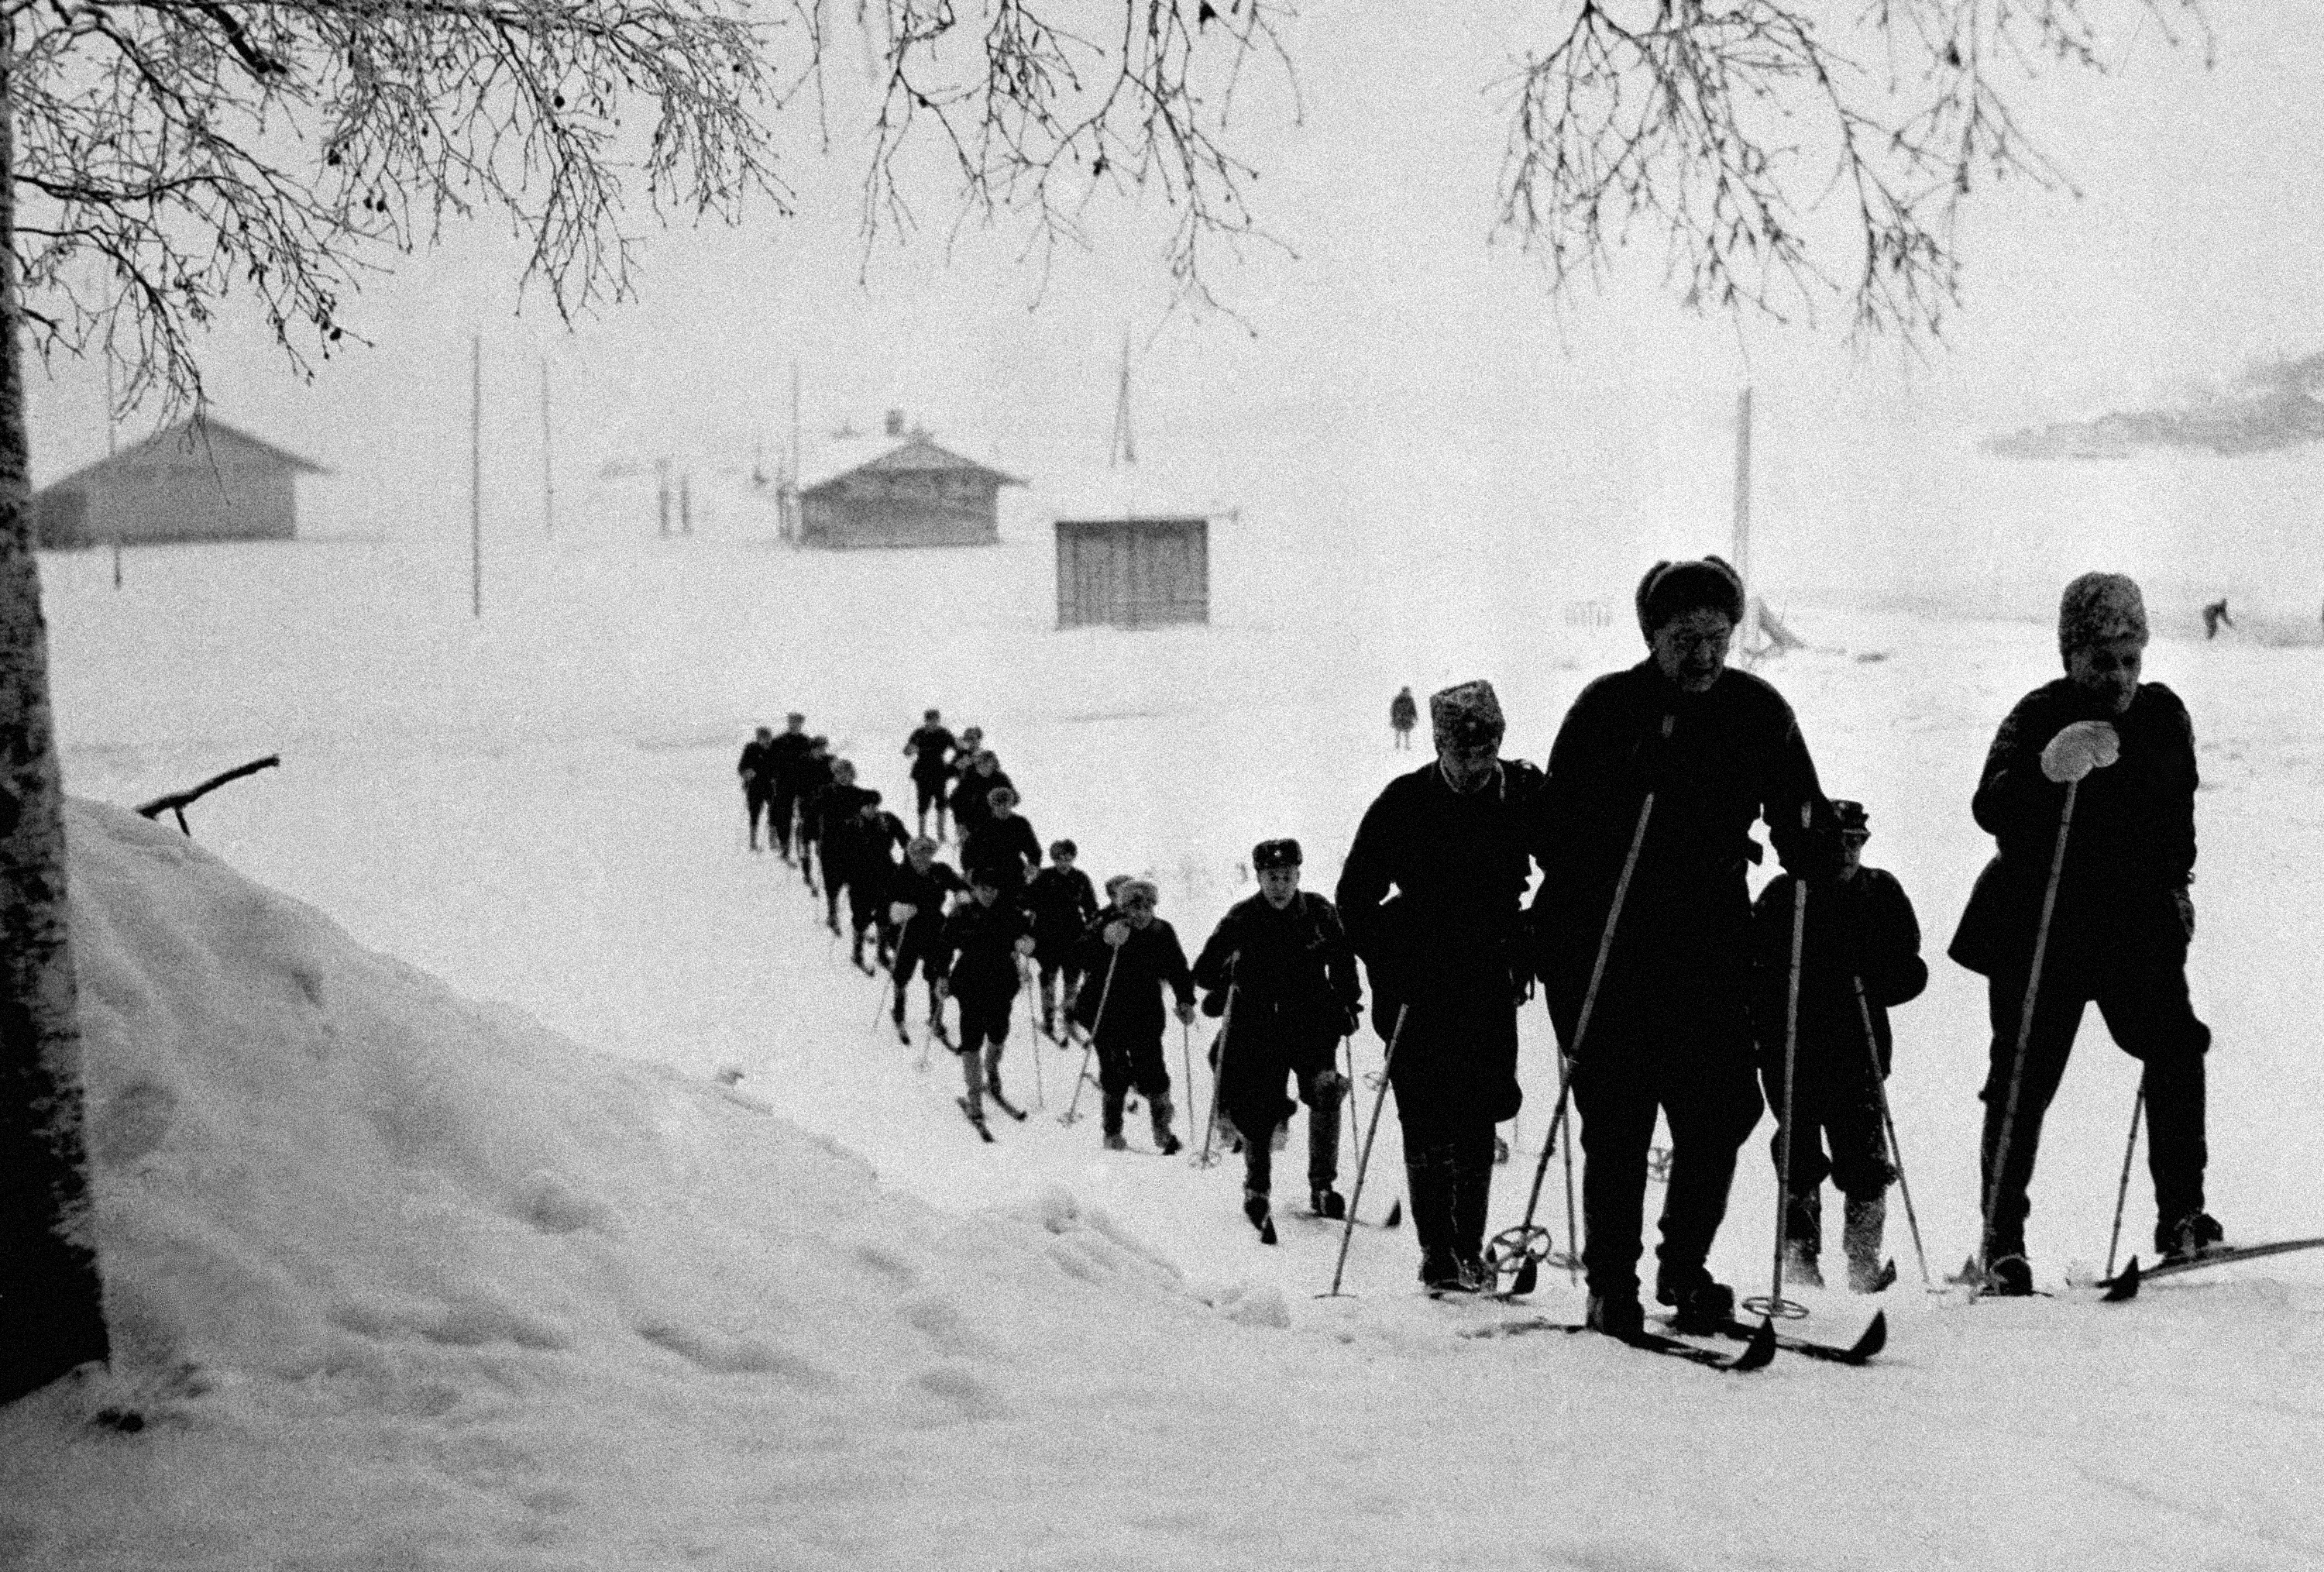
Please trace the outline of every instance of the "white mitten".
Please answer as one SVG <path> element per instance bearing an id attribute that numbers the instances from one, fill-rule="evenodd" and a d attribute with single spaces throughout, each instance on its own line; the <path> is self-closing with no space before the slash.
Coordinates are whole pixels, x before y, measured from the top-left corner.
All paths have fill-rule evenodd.
<path id="1" fill-rule="evenodd" d="M 2070 724 L 2054 735 L 2042 752 L 2041 766 L 2044 774 L 2052 781 L 2061 783 L 2079 781 L 2093 769 L 2110 766 L 2119 759 L 2120 746 L 2118 733 L 2109 722 L 2093 720 Z"/>

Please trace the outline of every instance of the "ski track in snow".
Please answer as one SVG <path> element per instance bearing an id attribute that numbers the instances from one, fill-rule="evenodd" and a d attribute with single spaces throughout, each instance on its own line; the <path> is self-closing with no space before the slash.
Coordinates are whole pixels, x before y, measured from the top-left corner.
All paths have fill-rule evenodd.
<path id="1" fill-rule="evenodd" d="M 1489 674 L 1513 716 L 1509 751 L 1537 759 L 1582 681 L 1636 655 L 1633 637 L 1553 628 L 1528 643 L 1490 614 L 1433 627 L 1390 607 L 1370 637 L 1350 632 L 1364 571 L 1206 631 L 1048 634 L 1027 550 L 844 559 L 646 548 L 529 562 L 482 630 L 446 610 L 380 616 L 389 592 L 433 585 L 429 565 L 377 551 L 145 553 L 123 596 L 51 589 L 69 788 L 126 804 L 277 747 L 285 763 L 189 809 L 198 845 L 116 813 L 75 809 L 75 896 L 104 1236 L 139 1437 L 78 1423 L 102 1394 L 55 1392 L 0 1415 L 0 1567 L 1631 1567 L 2313 1565 L 2324 1544 L 2310 1463 L 2323 1439 L 2324 1270 L 2303 1256 L 2153 1288 L 2130 1308 L 2062 1299 L 1969 1306 L 1921 1291 L 1898 1205 L 1889 1352 L 1857 1372 L 1789 1358 L 1746 1377 L 1684 1368 L 1586 1337 L 1456 1338 L 1490 1317 L 1582 1310 L 1558 1271 L 1527 1308 L 1422 1299 L 1409 1231 L 1356 1231 L 1344 1299 L 1325 1299 L 1341 1232 L 1286 1215 L 1271 1250 L 1241 1220 L 1238 1170 L 1101 1151 L 1095 1117 L 1057 1122 L 1077 1061 L 1015 1021 L 1005 1070 L 1029 1118 L 981 1144 L 957 1116 L 954 1061 L 901 1045 L 794 873 L 744 848 L 732 756 L 752 724 L 800 707 L 894 798 L 905 790 L 898 745 L 927 703 L 988 728 L 1043 838 L 1074 836 L 1090 873 L 1148 872 L 1190 951 L 1247 883 L 1251 841 L 1293 833 L 1326 892 L 1361 807 L 1415 756 L 1387 748 L 1386 696 Z M 1793 609 L 1821 645 L 1768 670 L 1799 712 L 1829 789 L 1872 806 L 1871 852 L 1914 896 L 1935 980 L 1899 1017 L 1896 1118 L 1935 1273 L 1973 1245 L 1983 989 L 1940 956 L 1986 847 L 1965 806 L 1991 726 L 2055 661 L 2045 628 Z M 2213 1205 L 2239 1237 L 2298 1231 L 2317 1217 L 2301 1022 L 2318 1014 L 2313 821 L 2312 652 L 2163 642 L 2148 669 L 2187 698 L 2205 751 L 2196 1001 L 2213 1026 Z M 2101 1259 L 2135 1077 L 2092 1015 L 2045 1134 L 2031 1243 L 2044 1281 Z M 1748 1293 L 1765 1278 L 1772 1203 L 1762 1125 L 1747 1151 L 1714 1267 Z M 1529 1103 L 1494 1193 L 1494 1226 L 1517 1221 L 1555 1084 L 1539 1008 L 1523 1021 Z M 829 652 L 881 611 L 896 619 L 897 659 L 835 667 Z M 1397 587 L 1439 606 L 1502 606 L 1452 564 Z M 1377 1218 L 1401 1188 L 1392 1108 L 1361 1203 Z M 1868 1305 L 1827 1291 L 1806 1329 L 1852 1336 Z M 1305 1123 L 1277 1161 L 1279 1215 L 1299 1207 Z M 1177 1125 L 1199 1150 L 1204 1021 Z M 2144 1172 L 2134 1176 L 2125 1253 L 2146 1245 Z M 1562 1170 L 1552 1169 L 1541 1211 L 1564 1244 Z M 1359 1082 L 1342 1188 L 1373 1095 Z"/>

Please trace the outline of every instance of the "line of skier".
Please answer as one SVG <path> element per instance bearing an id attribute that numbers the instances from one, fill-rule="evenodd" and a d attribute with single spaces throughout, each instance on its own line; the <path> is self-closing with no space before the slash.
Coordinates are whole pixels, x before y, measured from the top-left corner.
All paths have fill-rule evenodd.
<path id="1" fill-rule="evenodd" d="M 890 893 L 879 952 L 891 962 L 898 1026 L 914 961 L 928 973 L 936 1028 L 947 994 L 961 1004 L 961 1053 L 973 1117 L 997 1082 L 1010 1002 L 1038 965 L 1043 1029 L 1056 1031 L 1057 1001 L 1096 1046 L 1108 1145 L 1118 1145 L 1127 1095 L 1148 1099 L 1158 1150 L 1175 1151 L 1164 1013 L 1212 1014 L 1218 1130 L 1244 1154 L 1246 1212 L 1265 1227 L 1276 1151 L 1300 1099 L 1309 1109 L 1311 1207 L 1336 1216 L 1342 1045 L 1369 1003 L 1403 1131 L 1406 1190 L 1428 1292 L 1476 1294 L 1541 1252 L 1532 1217 L 1570 1104 L 1581 1117 L 1582 1245 L 1591 1327 L 1620 1337 L 1639 1336 L 1645 1201 L 1658 1114 L 1671 1131 L 1654 1288 L 1677 1331 L 1719 1331 L 1736 1299 L 1707 1269 L 1741 1146 L 1772 1107 L 1787 1277 L 1821 1284 L 1822 1182 L 1840 1189 L 1849 1287 L 1886 1288 L 1886 1192 L 1900 1178 L 1885 1090 L 1895 1041 L 1886 1012 L 1919 995 L 1929 978 L 1914 905 L 1895 877 L 1863 862 L 1872 818 L 1861 803 L 1826 796 L 1795 715 L 1769 682 L 1726 664 L 1745 602 L 1738 576 L 1717 557 L 1651 568 L 1635 595 L 1646 659 L 1588 684 L 1565 715 L 1545 768 L 1500 755 L 1505 721 L 1490 684 L 1468 681 L 1430 697 L 1434 759 L 1389 781 L 1359 823 L 1332 900 L 1299 889 L 1302 848 L 1284 839 L 1253 848 L 1259 891 L 1232 907 L 1190 965 L 1147 881 L 1111 881 L 1102 909 L 1061 841 L 1047 869 L 1022 821 L 991 756 L 931 712 L 907 743 L 921 809 L 960 830 L 964 884 L 852 782 L 821 786 L 744 752 L 744 791 L 798 805 L 773 832 L 785 854 L 812 823 L 826 880 Z M 2196 767 L 2188 713 L 2166 687 L 2140 680 L 2148 627 L 2137 586 L 2121 575 L 2083 574 L 2061 596 L 2057 639 L 2065 674 L 2022 698 L 1998 728 L 1970 809 L 1997 843 L 1947 953 L 1988 980 L 1992 1039 L 1985 1083 L 1979 1286 L 1999 1295 L 2034 1291 L 2024 1233 L 2038 1136 L 2087 1003 L 2095 1001 L 2118 1044 L 2140 1059 L 2159 1252 L 2184 1258 L 2223 1242 L 2203 1199 L 2206 1030 L 2188 999 Z M 1559 1097 L 1522 1226 L 1486 1240 L 1498 1125 L 1518 1112 L 1517 1011 L 1540 987 L 1559 1043 Z M 1752 902 L 1753 826 L 1764 824 L 1782 871 Z"/>

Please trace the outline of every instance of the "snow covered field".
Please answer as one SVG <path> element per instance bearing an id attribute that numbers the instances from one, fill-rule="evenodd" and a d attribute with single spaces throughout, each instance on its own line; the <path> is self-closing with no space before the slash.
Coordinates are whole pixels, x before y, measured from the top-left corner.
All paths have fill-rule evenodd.
<path id="1" fill-rule="evenodd" d="M 1364 804 L 1415 756 L 1388 750 L 1387 697 L 1488 675 L 1512 718 L 1508 751 L 1539 760 L 1581 683 L 1638 655 L 1622 574 L 1438 544 L 1298 551 L 1224 525 L 1214 539 L 1215 625 L 1149 633 L 1050 633 L 1050 553 L 1032 531 L 985 551 L 795 555 L 733 532 L 676 541 L 573 543 L 493 560 L 483 622 L 467 617 L 466 562 L 425 544 L 349 541 L 137 552 L 117 595 L 98 556 L 44 559 L 68 789 L 88 802 L 126 806 L 270 751 L 284 763 L 190 809 L 196 841 L 100 806 L 75 813 L 75 895 L 107 1263 L 145 1431 L 125 1438 L 77 1422 L 101 1398 L 60 1393 L 0 1415 L 0 1566 L 42 1567 L 1717 1567 L 2310 1566 L 2324 1553 L 2324 1253 L 2156 1285 L 2129 1308 L 2075 1297 L 1969 1305 L 1923 1292 L 1898 1207 L 1889 1353 L 1859 1372 L 1796 1361 L 1725 1377 L 1582 1338 L 1460 1339 L 1454 1330 L 1512 1310 L 1421 1299 L 1408 1232 L 1358 1231 L 1344 1299 L 1326 1300 L 1339 1233 L 1290 1218 L 1271 1252 L 1240 1221 L 1235 1170 L 1100 1151 L 1094 1122 L 1058 1123 L 1075 1056 L 1040 1053 L 1045 1109 L 980 1146 L 952 1107 L 956 1072 L 898 1044 L 794 874 L 744 848 L 733 757 L 751 726 L 798 707 L 893 799 L 905 791 L 900 742 L 925 706 L 986 728 L 1043 839 L 1072 835 L 1091 873 L 1148 872 L 1190 949 L 1241 892 L 1254 839 L 1295 834 L 1326 892 Z M 2319 1232 L 2312 1050 L 2324 832 L 2315 650 L 2163 637 L 2147 667 L 2189 702 L 2202 753 L 2195 1000 L 2213 1027 L 2211 1207 L 2239 1238 Z M 1918 904 L 1935 980 L 1899 1017 L 1895 1114 L 1934 1272 L 1974 1247 L 1982 983 L 1938 957 L 1987 846 L 1966 810 L 1982 751 L 2010 701 L 2056 670 L 2048 628 L 1792 606 L 1812 645 L 1767 670 L 1798 710 L 1829 790 L 1869 804 L 1872 862 L 1895 872 Z M 2046 1133 L 2028 1242 L 2044 1287 L 2101 1261 L 2135 1077 L 2091 1018 Z M 1764 1289 L 1774 1216 L 1766 1162 L 1747 1160 L 1713 1267 L 1747 1292 Z M 1524 1019 L 1530 1104 L 1495 1196 L 1495 1226 L 1517 1218 L 1555 1083 L 1545 1020 Z M 1400 1182 L 1391 1110 L 1362 1211 L 1377 1218 Z M 1814 1295 L 1814 1334 L 1852 1336 L 1868 1304 Z M 1010 1044 L 1011 1095 L 1034 1099 L 1037 1053 L 1021 1023 Z M 2125 1237 L 2142 1249 L 2152 1220 L 2142 1162 Z M 1582 1297 L 1552 1273 L 1536 1307 L 1578 1319 Z"/>

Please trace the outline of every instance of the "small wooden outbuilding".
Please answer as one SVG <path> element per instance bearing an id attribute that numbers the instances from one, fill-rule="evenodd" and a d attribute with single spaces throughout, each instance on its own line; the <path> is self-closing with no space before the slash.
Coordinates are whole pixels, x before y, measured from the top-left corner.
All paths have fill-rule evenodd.
<path id="1" fill-rule="evenodd" d="M 1181 515 L 1056 521 L 1057 626 L 1061 629 L 1096 624 L 1137 627 L 1208 622 L 1207 517 Z"/>
<path id="2" fill-rule="evenodd" d="M 948 451 L 920 432 L 913 432 L 903 444 L 854 467 L 784 496 L 783 535 L 799 546 L 827 548 L 896 548 L 995 544 L 999 541 L 997 499 L 1000 487 L 1026 483 Z"/>
<path id="3" fill-rule="evenodd" d="M 110 543 L 134 544 L 295 538 L 297 521 L 295 479 L 301 474 L 328 474 L 324 467 L 212 418 L 179 423 L 69 475 L 35 494 L 33 500 L 35 538 L 44 548 L 70 549 Z"/>

